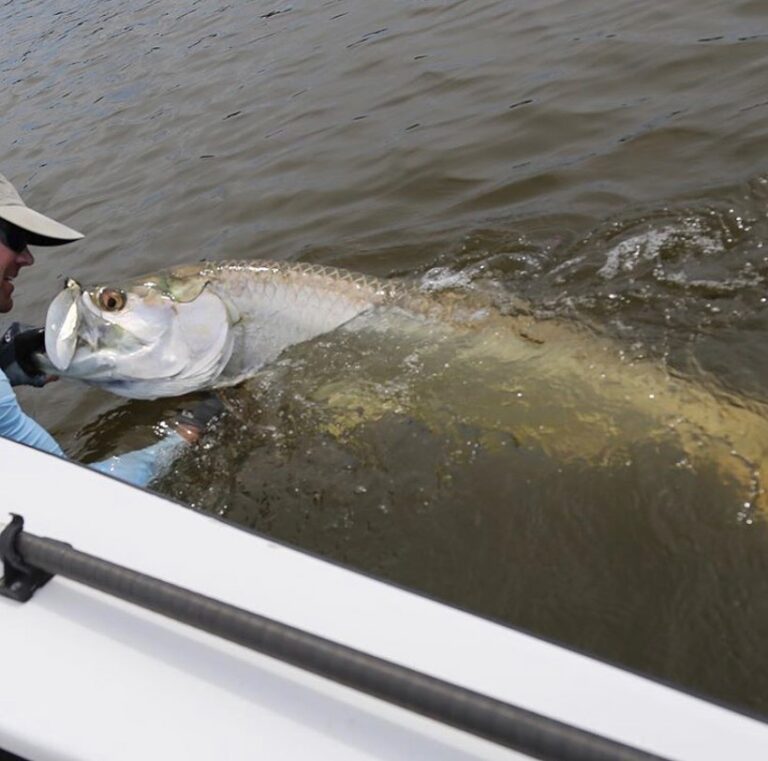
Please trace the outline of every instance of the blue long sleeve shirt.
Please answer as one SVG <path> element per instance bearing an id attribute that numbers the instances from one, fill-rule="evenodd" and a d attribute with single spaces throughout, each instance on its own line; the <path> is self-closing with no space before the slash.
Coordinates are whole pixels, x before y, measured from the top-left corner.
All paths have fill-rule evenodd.
<path id="1" fill-rule="evenodd" d="M 173 461 L 188 444 L 176 432 L 171 432 L 161 440 L 145 448 L 113 457 L 101 462 L 91 464 L 90 467 L 100 472 L 107 473 L 135 485 L 143 487 L 166 472 Z M 0 369 L 0 436 L 19 442 L 61 457 L 65 457 L 63 450 L 51 435 L 41 426 L 21 410 L 14 392 L 5 374 Z"/>

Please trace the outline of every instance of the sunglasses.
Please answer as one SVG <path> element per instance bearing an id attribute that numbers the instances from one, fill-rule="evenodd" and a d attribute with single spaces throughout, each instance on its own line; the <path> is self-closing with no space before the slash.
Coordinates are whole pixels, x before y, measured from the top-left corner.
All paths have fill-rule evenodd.
<path id="1" fill-rule="evenodd" d="M 16 253 L 22 253 L 26 248 L 28 244 L 26 232 L 20 228 L 4 220 L 0 219 L 0 243 Z"/>

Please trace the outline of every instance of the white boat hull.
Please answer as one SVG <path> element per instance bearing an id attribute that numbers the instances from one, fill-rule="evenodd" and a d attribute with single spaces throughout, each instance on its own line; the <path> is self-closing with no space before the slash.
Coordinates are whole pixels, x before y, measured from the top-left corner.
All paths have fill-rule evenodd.
<path id="1" fill-rule="evenodd" d="M 669 759 L 764 759 L 768 743 L 768 725 L 546 642 L 367 577 L 271 541 L 74 464 L 0 439 L 4 508 L 25 517 L 25 531 L 71 543 L 80 550 L 509 703 Z M 0 598 L 0 643 L 4 657 L 0 695 L 0 747 L 34 761 L 143 758 L 228 759 L 490 759 L 527 757 L 56 576 L 26 604 Z"/>

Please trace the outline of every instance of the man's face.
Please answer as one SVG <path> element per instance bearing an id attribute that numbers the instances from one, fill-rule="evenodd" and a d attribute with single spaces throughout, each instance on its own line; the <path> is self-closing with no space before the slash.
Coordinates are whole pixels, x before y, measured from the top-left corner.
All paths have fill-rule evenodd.
<path id="1" fill-rule="evenodd" d="M 20 251 L 13 250 L 7 243 L 4 235 L 0 234 L 0 313 L 9 312 L 13 306 L 12 293 L 14 289 L 13 281 L 22 267 L 32 265 L 35 261 L 25 244 Z M 14 239 L 14 248 L 20 248 L 18 241 Z"/>

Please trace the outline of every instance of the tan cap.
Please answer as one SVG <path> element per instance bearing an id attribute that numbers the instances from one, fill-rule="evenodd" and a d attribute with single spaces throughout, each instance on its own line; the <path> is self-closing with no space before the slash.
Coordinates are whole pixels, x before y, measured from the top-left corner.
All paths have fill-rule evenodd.
<path id="1" fill-rule="evenodd" d="M 27 207 L 14 187 L 4 176 L 0 173 L 0 218 L 26 231 L 29 244 L 40 246 L 55 246 L 81 239 L 84 235 L 42 214 Z"/>

